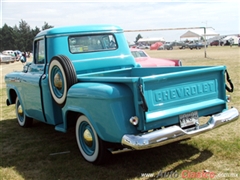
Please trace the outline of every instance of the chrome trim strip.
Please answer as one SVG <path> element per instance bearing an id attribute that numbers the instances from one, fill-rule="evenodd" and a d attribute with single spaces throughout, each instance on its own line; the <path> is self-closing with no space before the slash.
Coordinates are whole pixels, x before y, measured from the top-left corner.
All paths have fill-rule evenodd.
<path id="1" fill-rule="evenodd" d="M 162 129 L 143 134 L 135 135 L 127 134 L 122 137 L 122 142 L 121 140 L 122 145 L 129 148 L 134 150 L 138 150 L 147 149 L 171 143 L 177 141 L 189 138 L 194 136 L 221 126 L 238 119 L 239 115 L 239 111 L 235 108 L 231 108 L 231 109 L 225 111 L 221 113 L 213 115 L 212 116 L 207 123 L 196 128 L 188 130 L 184 130 L 180 128 L 180 127 L 176 125 Z"/>

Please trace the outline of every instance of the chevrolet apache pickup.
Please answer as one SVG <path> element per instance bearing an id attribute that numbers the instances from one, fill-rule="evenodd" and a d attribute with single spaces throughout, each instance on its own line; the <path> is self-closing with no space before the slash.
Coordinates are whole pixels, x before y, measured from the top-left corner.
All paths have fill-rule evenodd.
<path id="1" fill-rule="evenodd" d="M 226 89 L 231 92 L 233 87 L 225 66 L 190 66 L 168 67 L 153 67 L 143 68 L 135 62 L 129 48 L 122 29 L 118 26 L 112 25 L 86 25 L 84 26 L 58 27 L 45 30 L 36 35 L 33 44 L 33 61 L 26 64 L 22 71 L 9 73 L 5 77 L 7 92 L 7 105 L 15 104 L 15 108 L 18 124 L 22 127 L 29 127 L 34 119 L 54 126 L 56 131 L 65 132 L 71 127 L 75 127 L 77 144 L 81 153 L 85 160 L 94 164 L 102 164 L 110 154 L 132 150 L 142 150 L 167 144 L 173 142 L 186 139 L 205 132 L 238 119 L 239 111 L 235 108 L 228 109 Z M 209 116 L 209 121 L 205 124 L 200 124 L 199 118 Z"/>

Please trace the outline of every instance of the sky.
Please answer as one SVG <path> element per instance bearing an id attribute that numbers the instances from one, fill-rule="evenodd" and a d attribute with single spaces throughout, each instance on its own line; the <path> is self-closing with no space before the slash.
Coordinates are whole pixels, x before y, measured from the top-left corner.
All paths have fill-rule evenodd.
<path id="1" fill-rule="evenodd" d="M 218 0 L 211 0 L 205 1 L 195 0 L 196 1 L 189 0 L 181 1 L 177 0 L 161 1 L 90 1 L 71 0 L 67 1 L 61 0 L 5 0 L 0 0 L 0 21 L 1 28 L 5 23 L 9 26 L 19 25 L 20 20 L 24 20 L 34 30 L 36 26 L 41 29 L 45 22 L 55 27 L 62 26 L 88 24 L 113 24 L 118 25 L 125 30 L 163 29 L 174 28 L 205 27 L 210 27 L 221 35 L 236 34 L 240 34 L 240 2 L 236 0 L 228 0 L 224 1 Z M 186 30 L 171 30 L 157 31 L 135 32 L 126 32 L 125 35 L 129 42 L 133 42 L 139 33 L 144 38 L 155 38 L 162 37 L 167 41 L 180 40 L 180 36 L 188 31 Z"/>

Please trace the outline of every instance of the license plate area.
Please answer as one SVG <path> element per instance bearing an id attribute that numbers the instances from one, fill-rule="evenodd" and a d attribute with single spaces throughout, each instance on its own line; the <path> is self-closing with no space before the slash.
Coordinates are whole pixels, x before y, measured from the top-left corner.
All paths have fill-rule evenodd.
<path id="1" fill-rule="evenodd" d="M 197 124 L 199 119 L 198 114 L 198 112 L 196 111 L 188 113 L 180 115 L 179 114 L 180 127 L 182 128 L 195 125 Z"/>

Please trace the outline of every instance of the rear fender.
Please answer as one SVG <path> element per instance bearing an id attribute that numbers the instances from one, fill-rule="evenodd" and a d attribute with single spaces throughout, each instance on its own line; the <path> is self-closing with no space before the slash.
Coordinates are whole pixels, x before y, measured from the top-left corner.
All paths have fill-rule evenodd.
<path id="1" fill-rule="evenodd" d="M 111 83 L 84 82 L 73 85 L 68 92 L 66 104 L 63 109 L 64 124 L 66 125 L 70 119 L 67 119 L 67 113 L 71 111 L 83 114 L 88 117 L 94 128 L 102 140 L 110 142 L 120 142 L 123 135 L 127 133 L 136 133 L 137 131 L 135 127 L 131 123 L 130 125 L 129 119 L 133 116 L 135 116 L 135 110 L 133 102 L 133 97 L 132 92 L 129 87 L 123 84 Z"/>

